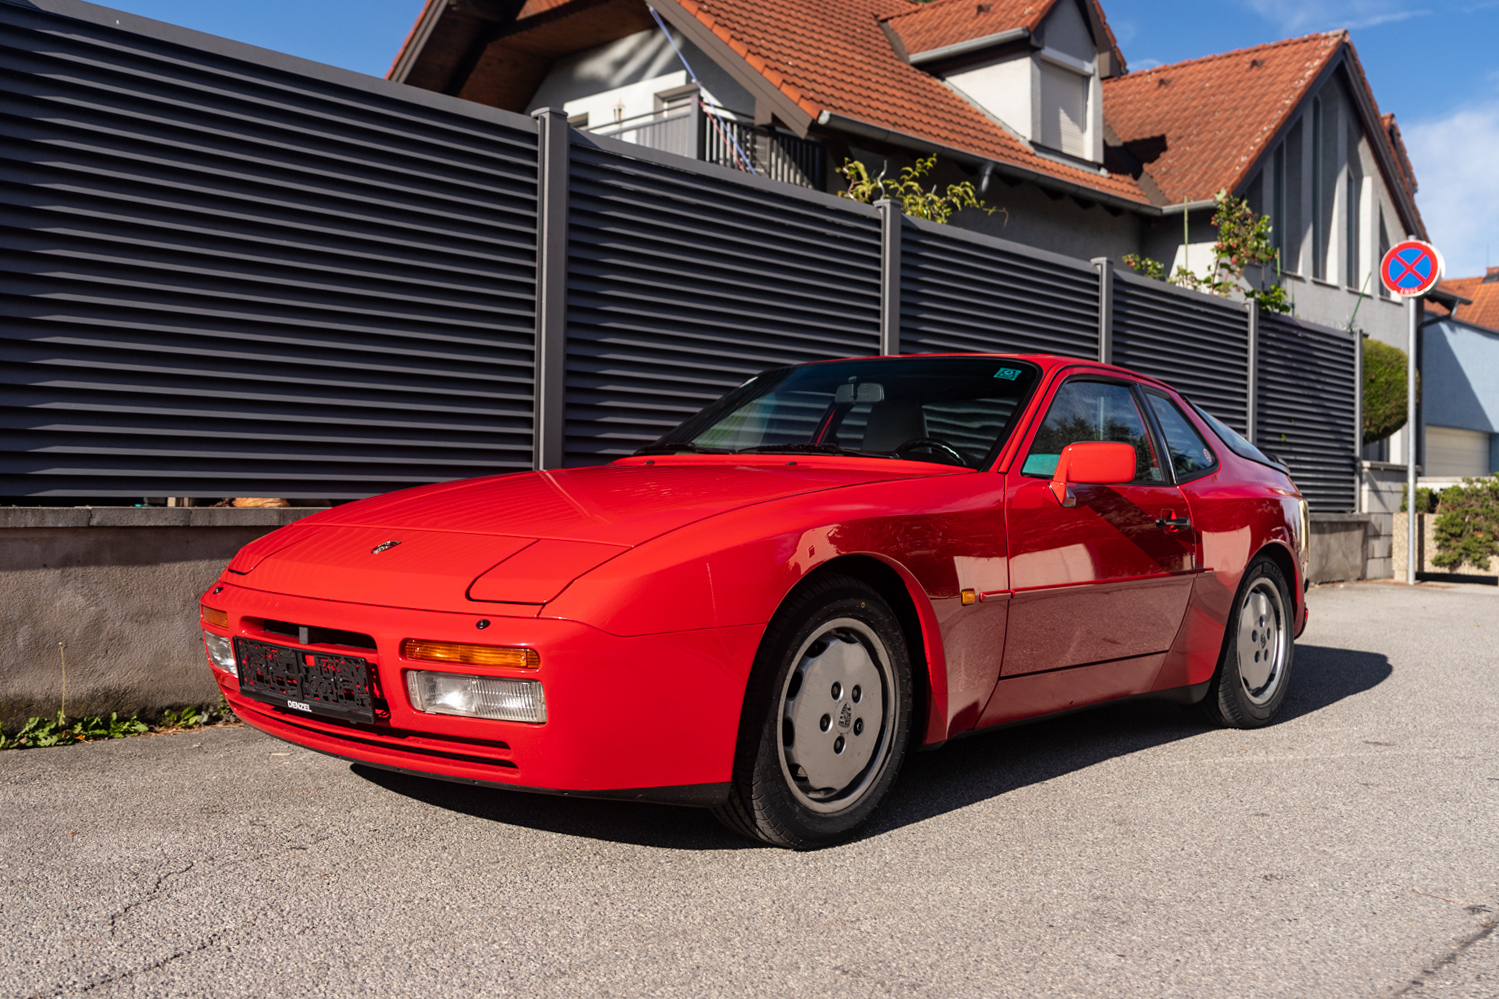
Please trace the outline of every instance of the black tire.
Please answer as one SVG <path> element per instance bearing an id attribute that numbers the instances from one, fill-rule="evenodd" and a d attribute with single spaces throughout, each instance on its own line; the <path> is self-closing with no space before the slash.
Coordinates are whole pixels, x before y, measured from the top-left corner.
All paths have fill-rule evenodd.
<path id="1" fill-rule="evenodd" d="M 768 626 L 753 667 L 743 711 L 729 800 L 713 812 L 723 823 L 741 834 L 784 848 L 809 849 L 844 840 L 871 817 L 897 776 L 909 743 L 912 691 L 910 661 L 904 637 L 893 611 L 874 589 L 853 578 L 831 574 L 810 580 L 788 600 Z"/>
<path id="2" fill-rule="evenodd" d="M 1217 669 L 1205 698 L 1195 707 L 1200 718 L 1209 724 L 1222 727 L 1253 728 L 1268 725 L 1283 704 L 1289 685 L 1294 654 L 1293 634 L 1295 605 L 1282 571 L 1269 557 L 1259 556 L 1249 564 L 1235 597 Z"/>

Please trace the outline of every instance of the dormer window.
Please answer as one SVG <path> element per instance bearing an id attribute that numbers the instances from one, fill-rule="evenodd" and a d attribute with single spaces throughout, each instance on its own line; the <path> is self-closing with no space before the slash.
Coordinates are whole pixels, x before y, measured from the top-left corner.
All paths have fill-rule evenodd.
<path id="1" fill-rule="evenodd" d="M 977 5 L 975 18 L 965 28 L 952 3 L 891 18 L 891 28 L 911 63 L 933 74 L 976 107 L 1045 154 L 1053 153 L 1087 166 L 1103 163 L 1101 73 L 1112 72 L 1111 50 L 1099 41 L 1085 6 L 1077 0 L 1055 0 L 1033 26 L 1007 27 L 994 5 Z"/>
<path id="2" fill-rule="evenodd" d="M 1032 141 L 1069 156 L 1096 162 L 1098 158 L 1093 153 L 1092 137 L 1095 132 L 1090 111 L 1093 104 L 1092 92 L 1095 76 L 1092 65 L 1044 48 L 1038 55 L 1039 71 L 1038 128 Z"/>

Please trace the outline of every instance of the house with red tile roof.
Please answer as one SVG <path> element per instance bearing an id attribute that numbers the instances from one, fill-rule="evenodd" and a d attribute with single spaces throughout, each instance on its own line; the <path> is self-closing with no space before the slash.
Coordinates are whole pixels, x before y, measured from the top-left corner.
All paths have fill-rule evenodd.
<path id="1" fill-rule="evenodd" d="M 1499 267 L 1489 267 L 1484 275 L 1444 280 L 1425 306 L 1426 319 L 1420 332 L 1420 363 L 1423 391 L 1419 411 L 1422 433 L 1421 461 L 1424 481 L 1437 486 L 1464 476 L 1480 476 L 1499 471 Z"/>
<path id="2" fill-rule="evenodd" d="M 1402 310 L 1380 292 L 1374 271 L 1390 242 L 1426 232 L 1415 204 L 1416 182 L 1391 115 L 1381 115 L 1347 32 L 1327 32 L 1131 73 L 1098 0 L 654 0 L 484 0 L 429 0 L 391 69 L 391 79 L 519 112 L 560 106 L 578 127 L 828 191 L 844 186 L 837 169 L 849 157 L 891 174 L 920 155 L 939 154 L 941 183 L 969 178 L 1004 214 L 960 213 L 955 223 L 1074 257 L 1121 259 L 1132 252 L 1205 273 L 1213 259 L 1212 198 L 1221 189 L 1243 197 L 1273 220 L 1280 267 L 1266 279 L 1285 283 L 1300 315 L 1331 326 L 1355 326 L 1394 344 L 1404 342 Z"/>
<path id="3" fill-rule="evenodd" d="M 1441 282 L 1440 289 L 1453 295 L 1452 309 L 1439 305 L 1430 310 L 1437 316 L 1447 316 L 1467 324 L 1499 332 L 1499 267 L 1489 266 L 1483 276 L 1449 279 Z"/>

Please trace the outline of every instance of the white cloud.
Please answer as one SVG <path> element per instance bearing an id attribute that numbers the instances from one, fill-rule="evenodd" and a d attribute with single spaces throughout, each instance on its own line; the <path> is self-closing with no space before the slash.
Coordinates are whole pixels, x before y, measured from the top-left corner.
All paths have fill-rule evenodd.
<path id="1" fill-rule="evenodd" d="M 1481 104 L 1470 105 L 1440 118 L 1401 123 L 1401 131 L 1419 183 L 1418 206 L 1432 240 L 1445 257 L 1449 277 L 1482 275 L 1488 263 L 1499 264 L 1499 186 L 1495 182 L 1495 164 L 1499 164 L 1499 96 Z"/>
<path id="2" fill-rule="evenodd" d="M 1430 13 L 1428 9 L 1416 7 L 1401 0 L 1246 0 L 1247 6 L 1291 35 L 1342 28 L 1363 28 L 1406 19 Z"/>

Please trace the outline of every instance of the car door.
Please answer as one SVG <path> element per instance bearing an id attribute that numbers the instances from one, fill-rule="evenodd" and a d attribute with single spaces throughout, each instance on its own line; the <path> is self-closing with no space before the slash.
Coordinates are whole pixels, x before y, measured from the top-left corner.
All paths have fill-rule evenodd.
<path id="1" fill-rule="evenodd" d="M 1131 382 L 1097 373 L 1071 376 L 1055 390 L 1036 429 L 1007 474 L 1005 506 L 1012 590 L 1002 676 L 1011 676 L 1163 653 L 1169 648 L 1183 618 L 1197 561 L 1186 501 L 1175 483 L 1138 390 Z M 1077 505 L 1064 507 L 1048 487 L 1063 446 L 1080 441 L 1130 442 L 1137 452 L 1137 477 L 1129 484 L 1072 486 Z"/>

